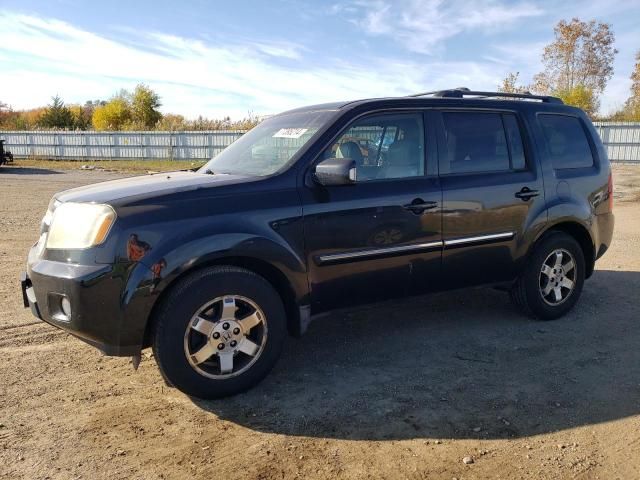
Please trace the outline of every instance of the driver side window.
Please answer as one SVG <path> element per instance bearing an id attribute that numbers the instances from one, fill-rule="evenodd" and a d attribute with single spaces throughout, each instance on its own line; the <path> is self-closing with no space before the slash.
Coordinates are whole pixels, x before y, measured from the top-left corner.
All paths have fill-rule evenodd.
<path id="1" fill-rule="evenodd" d="M 324 152 L 324 158 L 350 158 L 356 162 L 357 182 L 384 179 L 414 177 L 424 175 L 424 128 L 421 114 L 391 114 L 366 117 L 356 121 Z"/>

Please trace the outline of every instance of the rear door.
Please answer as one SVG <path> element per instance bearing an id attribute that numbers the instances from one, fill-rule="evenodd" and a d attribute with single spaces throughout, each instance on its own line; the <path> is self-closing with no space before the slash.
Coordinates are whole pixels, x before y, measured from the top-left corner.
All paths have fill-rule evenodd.
<path id="1" fill-rule="evenodd" d="M 442 110 L 437 113 L 436 125 L 438 140 L 440 181 L 443 193 L 443 285 L 449 288 L 507 281 L 516 277 L 531 239 L 527 237 L 534 223 L 545 222 L 545 203 L 541 171 L 526 133 L 524 122 L 515 111 L 469 110 Z"/>
<path id="2" fill-rule="evenodd" d="M 317 312 L 339 307 L 403 296 L 412 292 L 412 280 L 416 274 L 422 279 L 421 288 L 427 290 L 438 283 L 441 257 L 441 195 L 435 162 L 436 152 L 435 137 L 425 139 L 424 119 L 421 112 L 366 115 L 355 121 L 326 147 L 321 159 L 335 157 L 352 158 L 357 164 L 357 180 L 354 185 L 322 186 L 308 178 L 302 191 L 303 199 L 305 242 L 313 309 Z M 430 164 L 425 162 L 425 148 L 432 153 Z"/>

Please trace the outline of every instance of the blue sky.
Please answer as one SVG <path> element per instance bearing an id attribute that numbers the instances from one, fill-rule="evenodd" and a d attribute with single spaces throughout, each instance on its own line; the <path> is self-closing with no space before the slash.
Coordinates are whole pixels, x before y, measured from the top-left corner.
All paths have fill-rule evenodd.
<path id="1" fill-rule="evenodd" d="M 553 26 L 562 18 L 578 17 L 611 23 L 616 34 L 615 73 L 601 100 L 603 114 L 622 105 L 628 96 L 635 53 L 640 49 L 640 1 L 616 0 L 567 1 L 499 0 L 440 0 L 237 1 L 173 0 L 109 1 L 97 2 L 70 0 L 0 0 L 0 100 L 18 109 L 47 104 L 56 93 L 68 103 L 82 103 L 89 99 L 107 99 L 121 88 L 131 89 L 139 82 L 147 83 L 162 96 L 163 112 L 179 113 L 191 118 L 198 116 L 240 118 L 250 111 L 260 116 L 307 104 L 364 97 L 401 95 L 441 88 L 463 86 L 478 89 L 495 89 L 507 72 L 519 71 L 522 82 L 527 84 L 539 69 L 542 48 L 553 39 Z"/>

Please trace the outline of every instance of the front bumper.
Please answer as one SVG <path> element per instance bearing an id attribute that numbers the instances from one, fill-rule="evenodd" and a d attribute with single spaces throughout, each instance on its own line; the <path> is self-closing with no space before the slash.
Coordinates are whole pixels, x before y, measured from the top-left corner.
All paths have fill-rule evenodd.
<path id="1" fill-rule="evenodd" d="M 107 355 L 120 356 L 130 356 L 139 352 L 141 347 L 138 336 L 131 335 L 131 328 L 123 327 L 124 312 L 122 302 L 123 294 L 128 276 L 126 266 L 110 265 L 77 265 L 34 258 L 32 251 L 27 269 L 20 277 L 23 300 L 26 307 L 30 308 L 34 316 L 73 335 L 100 350 Z M 69 300 L 71 307 L 71 315 L 65 315 L 61 306 L 61 300 L 65 297 Z"/>

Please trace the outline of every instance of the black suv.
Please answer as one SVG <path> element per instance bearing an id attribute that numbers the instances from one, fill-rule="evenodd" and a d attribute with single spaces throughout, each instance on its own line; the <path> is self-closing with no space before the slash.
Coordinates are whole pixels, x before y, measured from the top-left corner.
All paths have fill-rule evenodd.
<path id="1" fill-rule="evenodd" d="M 165 380 L 189 395 L 204 398 L 222 397 L 247 389 L 263 378 L 276 362 L 286 335 L 300 336 L 314 316 L 335 308 L 455 288 L 488 285 L 504 288 L 523 312 L 542 321 L 560 317 L 575 305 L 597 259 L 609 248 L 613 230 L 611 173 L 607 155 L 589 119 L 581 110 L 566 106 L 556 98 L 455 89 L 401 98 L 373 99 L 317 105 L 285 112 L 265 120 L 196 172 L 187 171 L 130 178 L 72 189 L 55 195 L 42 222 L 40 239 L 31 249 L 22 282 L 24 300 L 36 316 L 113 355 L 140 357 L 141 349 L 151 346 Z"/>

